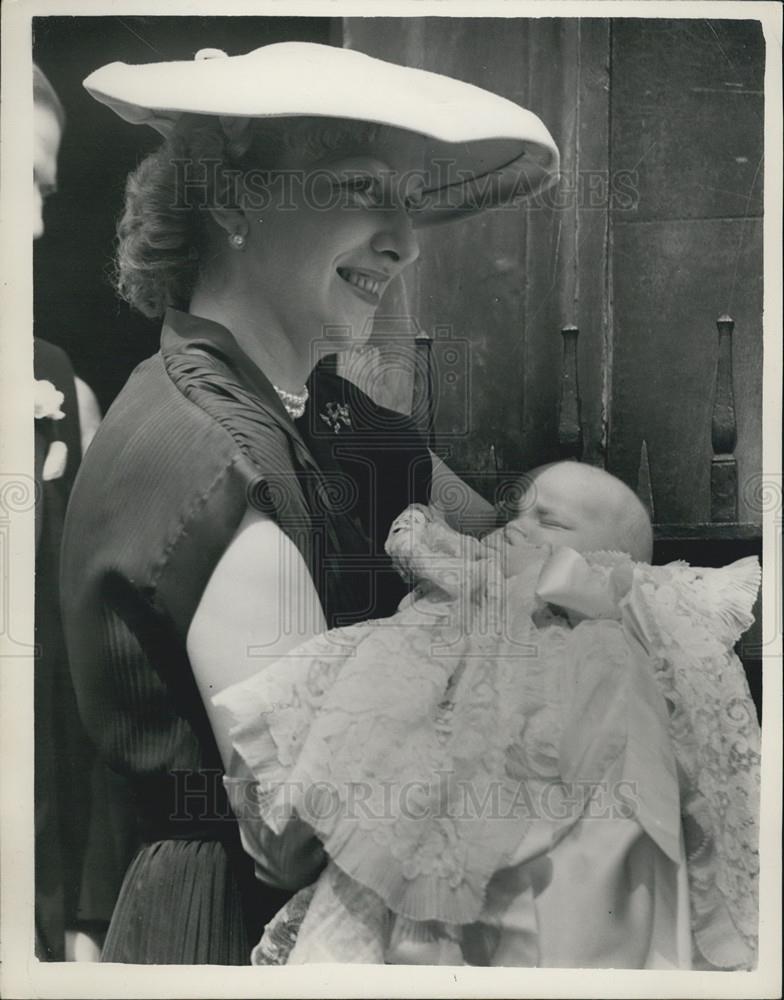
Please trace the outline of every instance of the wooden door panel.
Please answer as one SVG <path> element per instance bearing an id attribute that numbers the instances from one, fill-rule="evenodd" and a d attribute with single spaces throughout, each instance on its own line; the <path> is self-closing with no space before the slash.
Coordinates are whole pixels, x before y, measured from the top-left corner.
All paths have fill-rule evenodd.
<path id="1" fill-rule="evenodd" d="M 558 404 L 563 345 L 560 330 L 571 323 L 579 328 L 577 369 L 582 407 L 583 461 L 605 464 L 635 487 L 643 438 L 648 441 L 657 521 L 698 524 L 710 518 L 711 424 L 719 313 L 728 312 L 735 318 L 734 369 L 741 521 L 759 519 L 743 495 L 743 484 L 759 470 L 761 426 L 761 191 L 763 42 L 757 22 L 623 19 L 464 19 L 430 18 L 344 20 L 344 43 L 383 58 L 448 73 L 522 102 L 543 118 L 563 153 L 560 185 L 523 209 L 499 209 L 462 222 L 421 232 L 421 258 L 385 301 L 365 365 L 366 385 L 386 404 L 407 408 L 414 395 L 417 352 L 409 339 L 410 365 L 399 340 L 389 349 L 378 334 L 382 326 L 423 331 L 430 335 L 436 436 L 453 467 L 491 496 L 495 475 L 512 474 L 558 457 Z M 395 358 L 394 386 L 375 374 Z"/>
<path id="2" fill-rule="evenodd" d="M 657 523 L 704 523 L 710 520 L 711 419 L 716 378 L 717 336 L 715 319 L 728 309 L 736 322 L 733 339 L 734 383 L 738 433 L 736 455 L 739 465 L 739 520 L 758 522 L 760 514 L 742 488 L 759 471 L 761 460 L 761 402 L 762 220 L 702 220 L 615 225 L 613 241 L 614 349 L 609 469 L 635 487 L 642 440 L 647 440 Z"/>
<path id="3" fill-rule="evenodd" d="M 436 442 L 448 450 L 448 461 L 457 472 L 494 472 L 499 463 L 521 468 L 520 434 L 525 362 L 521 320 L 525 288 L 520 278 L 525 258 L 525 232 L 521 215 L 502 210 L 424 234 L 419 275 L 419 316 L 432 338 Z"/>
<path id="4" fill-rule="evenodd" d="M 612 170 L 636 170 L 639 199 L 631 214 L 638 219 L 737 217 L 762 215 L 763 181 L 761 160 L 764 136 L 764 42 L 758 21 L 658 19 L 614 19 L 612 30 Z"/>

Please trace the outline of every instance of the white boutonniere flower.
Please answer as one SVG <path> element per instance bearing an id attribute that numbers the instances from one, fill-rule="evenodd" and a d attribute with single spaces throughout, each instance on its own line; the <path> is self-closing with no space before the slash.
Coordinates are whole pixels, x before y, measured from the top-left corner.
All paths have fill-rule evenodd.
<path id="1" fill-rule="evenodd" d="M 61 408 L 64 401 L 64 394 L 60 391 L 48 380 L 35 380 L 34 387 L 34 411 L 35 419 L 45 419 L 62 420 L 65 415 Z"/>
<path id="2" fill-rule="evenodd" d="M 350 413 L 348 407 L 344 404 L 333 402 L 329 402 L 325 404 L 324 412 L 320 413 L 320 417 L 327 425 L 331 427 L 334 433 L 339 433 L 343 427 L 351 427 L 352 425 Z"/>
<path id="3" fill-rule="evenodd" d="M 60 391 L 48 380 L 35 380 L 34 387 L 34 411 L 35 419 L 49 419 L 55 421 L 64 420 L 65 414 L 61 408 L 64 401 L 64 394 Z M 61 478 L 65 472 L 68 456 L 67 444 L 60 440 L 52 440 L 49 445 L 42 469 L 42 481 L 47 482 Z"/>

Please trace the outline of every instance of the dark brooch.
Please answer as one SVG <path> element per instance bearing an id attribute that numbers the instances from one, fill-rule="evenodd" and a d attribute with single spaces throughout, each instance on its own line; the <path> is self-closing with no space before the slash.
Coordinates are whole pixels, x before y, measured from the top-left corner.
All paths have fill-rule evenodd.
<path id="1" fill-rule="evenodd" d="M 324 411 L 319 414 L 321 419 L 332 429 L 334 433 L 339 433 L 343 427 L 351 428 L 352 425 L 350 413 L 347 405 L 335 402 L 330 402 L 325 405 Z"/>

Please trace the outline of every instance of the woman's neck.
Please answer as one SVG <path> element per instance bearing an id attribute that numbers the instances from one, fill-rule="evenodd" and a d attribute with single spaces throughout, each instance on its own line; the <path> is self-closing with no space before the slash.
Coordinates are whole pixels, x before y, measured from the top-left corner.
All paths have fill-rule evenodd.
<path id="1" fill-rule="evenodd" d="M 314 363 L 307 350 L 303 351 L 284 330 L 278 320 L 260 305 L 252 315 L 247 310 L 245 297 L 215 294 L 214 290 L 196 287 L 188 309 L 191 314 L 219 323 L 231 332 L 240 347 L 275 386 L 292 393 L 300 393 L 312 369 Z"/>

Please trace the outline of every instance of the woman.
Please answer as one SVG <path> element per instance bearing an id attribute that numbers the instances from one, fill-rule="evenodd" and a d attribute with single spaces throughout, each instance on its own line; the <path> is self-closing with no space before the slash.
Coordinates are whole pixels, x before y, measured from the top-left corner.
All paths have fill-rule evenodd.
<path id="1" fill-rule="evenodd" d="M 232 58 L 208 49 L 191 62 L 105 67 L 84 81 L 89 92 L 130 121 L 153 125 L 166 142 L 130 176 L 119 230 L 118 287 L 124 297 L 148 316 L 164 316 L 160 353 L 139 366 L 113 405 L 90 449 L 72 497 L 64 547 L 65 615 L 81 713 L 106 759 L 136 787 L 142 846 L 128 871 L 104 948 L 105 961 L 245 964 L 263 925 L 293 891 L 315 877 L 324 858 L 307 828 L 292 828 L 283 839 L 252 823 L 244 824 L 245 853 L 220 780 L 231 755 L 227 719 L 212 706 L 212 696 L 330 626 L 390 613 L 402 595 L 382 546 L 392 519 L 410 502 L 434 500 L 452 475 L 427 452 L 411 421 L 378 405 L 315 361 L 366 336 L 382 292 L 419 254 L 415 224 L 451 219 L 542 187 L 557 174 L 558 156 L 551 138 L 536 116 L 478 88 L 337 48 L 286 42 Z"/>

